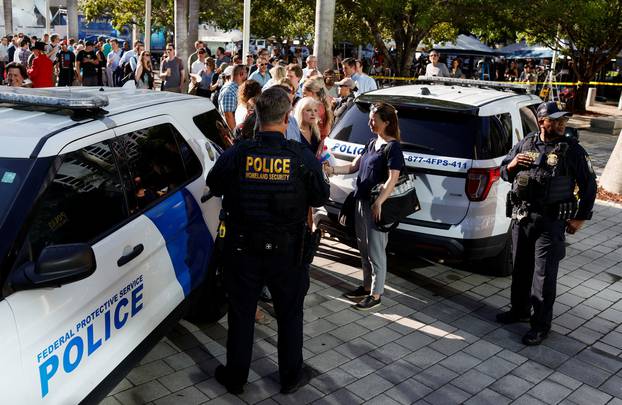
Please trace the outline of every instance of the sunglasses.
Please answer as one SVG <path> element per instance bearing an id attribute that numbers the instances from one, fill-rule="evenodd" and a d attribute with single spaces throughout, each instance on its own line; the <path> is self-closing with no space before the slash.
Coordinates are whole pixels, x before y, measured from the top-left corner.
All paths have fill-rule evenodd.
<path id="1" fill-rule="evenodd" d="M 261 66 L 267 66 L 267 64 L 265 63 L 261 63 L 257 65 Z"/>
<path id="2" fill-rule="evenodd" d="M 143 55 L 145 56 L 151 56 L 151 54 L 150 53 L 146 53 L 146 54 Z"/>
<path id="3" fill-rule="evenodd" d="M 167 52 L 171 52 L 175 49 L 166 49 Z"/>

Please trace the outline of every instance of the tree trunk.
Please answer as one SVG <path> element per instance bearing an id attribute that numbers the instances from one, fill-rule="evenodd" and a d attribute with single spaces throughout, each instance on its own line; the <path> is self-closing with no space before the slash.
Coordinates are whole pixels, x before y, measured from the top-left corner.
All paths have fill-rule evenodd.
<path id="1" fill-rule="evenodd" d="M 3 0 L 4 25 L 5 27 L 5 35 L 12 34 L 13 34 L 13 29 L 12 6 L 12 0 Z"/>
<path id="2" fill-rule="evenodd" d="M 68 37 L 78 40 L 78 29 L 79 31 L 78 22 L 78 7 L 77 0 L 67 0 L 67 21 Z"/>
<path id="3" fill-rule="evenodd" d="M 188 37 L 188 18 L 189 0 L 175 0 L 174 16 L 175 32 L 175 44 L 176 54 L 181 60 L 185 70 L 189 54 L 187 49 Z M 187 91 L 187 85 L 186 88 L 181 90 Z"/>
<path id="4" fill-rule="evenodd" d="M 314 54 L 318 59 L 318 68 L 321 73 L 327 69 L 331 69 L 333 65 L 333 39 L 335 8 L 335 0 L 316 0 L 315 28 Z"/>
<path id="5" fill-rule="evenodd" d="M 188 3 L 189 8 L 188 17 L 188 30 L 187 47 L 188 55 L 192 54 L 195 50 L 194 48 L 194 44 L 198 39 L 199 17 L 199 0 L 189 0 Z"/>
<path id="6" fill-rule="evenodd" d="M 618 194 L 622 194 L 622 131 L 621 131 L 613 151 L 600 178 L 599 183 L 606 191 Z"/>
<path id="7" fill-rule="evenodd" d="M 572 111 L 575 112 L 585 112 L 585 105 L 589 88 L 589 85 L 585 84 L 577 86 L 576 95 L 573 102 Z"/>

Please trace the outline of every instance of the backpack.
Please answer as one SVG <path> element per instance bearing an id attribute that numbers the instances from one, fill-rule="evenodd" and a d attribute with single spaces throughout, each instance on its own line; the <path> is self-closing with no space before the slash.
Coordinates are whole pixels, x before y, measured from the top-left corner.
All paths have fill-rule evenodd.
<path id="1" fill-rule="evenodd" d="M 137 61 L 137 60 L 136 56 L 132 56 L 129 61 L 125 62 L 122 67 L 123 71 L 123 75 L 120 81 L 120 85 L 123 86 L 126 82 L 131 81 L 135 81 L 135 71 L 133 70 L 132 69 L 130 61 L 133 59 Z"/>

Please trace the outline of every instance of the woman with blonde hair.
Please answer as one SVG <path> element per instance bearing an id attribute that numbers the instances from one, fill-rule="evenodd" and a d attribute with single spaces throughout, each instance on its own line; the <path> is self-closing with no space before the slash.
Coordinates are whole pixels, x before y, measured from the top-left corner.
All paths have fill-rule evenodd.
<path id="1" fill-rule="evenodd" d="M 262 88 L 262 91 L 264 91 L 268 88 L 275 85 L 280 83 L 281 79 L 286 78 L 286 71 L 285 67 L 278 65 L 272 67 L 269 71 L 271 78 Z"/>
<path id="2" fill-rule="evenodd" d="M 318 126 L 319 116 L 319 110 L 320 102 L 311 97 L 303 97 L 296 105 L 294 112 L 294 116 L 298 124 L 301 134 L 301 143 L 310 149 L 310 150 L 316 157 L 321 152 L 320 147 L 321 143 L 320 130 Z"/>
<path id="3" fill-rule="evenodd" d="M 138 61 L 135 73 L 135 77 L 136 87 L 139 89 L 154 89 L 154 78 L 151 60 L 151 52 L 146 50 L 141 52 Z"/>
<path id="4" fill-rule="evenodd" d="M 311 97 L 320 102 L 319 109 L 318 111 L 320 120 L 318 124 L 320 131 L 320 136 L 322 140 L 328 135 L 332 127 L 334 120 L 332 109 L 332 101 L 327 93 L 322 77 L 315 77 L 313 78 L 309 78 L 304 82 L 302 91 L 304 97 Z"/>

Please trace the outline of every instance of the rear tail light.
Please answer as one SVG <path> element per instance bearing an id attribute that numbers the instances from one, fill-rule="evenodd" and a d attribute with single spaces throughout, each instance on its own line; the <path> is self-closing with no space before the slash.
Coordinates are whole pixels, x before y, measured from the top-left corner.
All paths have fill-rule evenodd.
<path id="1" fill-rule="evenodd" d="M 500 177 L 500 167 L 496 167 L 492 168 L 470 168 L 467 173 L 466 190 L 467 197 L 471 201 L 482 201 L 486 199 L 493 183 L 497 181 Z"/>

